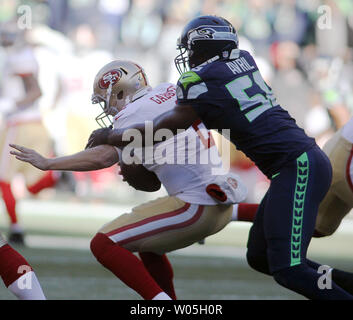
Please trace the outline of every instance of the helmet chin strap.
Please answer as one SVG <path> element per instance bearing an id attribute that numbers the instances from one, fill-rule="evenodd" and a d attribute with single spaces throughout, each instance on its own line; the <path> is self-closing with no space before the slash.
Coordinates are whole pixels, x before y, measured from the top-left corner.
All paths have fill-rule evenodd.
<path id="1" fill-rule="evenodd" d="M 220 59 L 220 56 L 219 55 L 215 55 L 215 56 L 209 59 L 194 67 L 191 69 L 194 69 L 202 67 L 208 64 Z"/>
<path id="2" fill-rule="evenodd" d="M 107 104 L 109 109 L 110 107 L 110 102 L 112 90 L 112 86 L 113 84 L 114 83 L 110 82 L 107 90 Z"/>
<path id="3" fill-rule="evenodd" d="M 109 114 L 113 112 L 114 112 L 114 116 L 117 112 L 118 114 L 118 109 L 114 107 L 111 107 L 110 105 L 110 101 L 112 92 L 112 88 L 113 84 L 111 81 L 109 84 L 109 86 L 107 90 L 107 110 L 106 114 L 108 115 L 109 112 Z"/>
<path id="4" fill-rule="evenodd" d="M 240 53 L 240 49 L 232 49 L 230 52 L 226 51 L 222 52 L 222 55 L 215 55 L 215 56 L 211 58 L 197 66 L 194 68 L 202 67 L 217 60 L 221 59 L 221 56 L 225 59 L 230 59 L 230 60 L 238 58 Z"/>

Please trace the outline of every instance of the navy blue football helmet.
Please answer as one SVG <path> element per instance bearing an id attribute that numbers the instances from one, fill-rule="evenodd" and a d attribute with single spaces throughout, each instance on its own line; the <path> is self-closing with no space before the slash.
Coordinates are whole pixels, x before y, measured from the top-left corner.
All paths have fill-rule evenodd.
<path id="1" fill-rule="evenodd" d="M 222 17 L 208 15 L 206 16 L 200 16 L 190 21 L 184 28 L 180 37 L 177 42 L 177 47 L 180 51 L 180 53 L 174 60 L 176 67 L 181 74 L 191 68 L 196 67 L 214 57 L 218 56 L 219 59 L 227 59 L 229 56 L 232 49 L 238 48 L 238 37 L 235 29 L 232 24 Z"/>

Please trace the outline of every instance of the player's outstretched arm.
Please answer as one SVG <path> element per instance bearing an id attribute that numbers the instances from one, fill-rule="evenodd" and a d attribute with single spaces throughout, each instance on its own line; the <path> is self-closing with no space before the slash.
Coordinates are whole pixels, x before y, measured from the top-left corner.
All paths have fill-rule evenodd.
<path id="1" fill-rule="evenodd" d="M 159 129 L 168 129 L 175 135 L 178 129 L 188 129 L 198 117 L 197 113 L 191 105 L 177 105 L 174 109 L 164 113 L 153 120 L 153 136 Z M 93 131 L 85 148 L 91 148 L 98 145 L 107 144 L 121 148 L 129 144 L 132 140 L 123 140 L 123 133 L 130 129 L 138 130 L 142 139 L 143 147 L 145 142 L 145 123 L 142 123 L 125 128 L 119 129 L 112 129 L 104 128 Z M 154 141 L 155 144 L 160 141 Z"/>
<path id="2" fill-rule="evenodd" d="M 88 171 L 101 169 L 109 167 L 118 162 L 119 159 L 118 154 L 114 147 L 107 145 L 101 145 L 91 149 L 89 149 L 67 156 L 52 158 L 45 158 L 34 150 L 21 146 L 13 144 L 9 146 L 16 150 L 10 151 L 10 154 L 14 155 L 17 159 L 28 163 L 41 170 L 54 170 L 77 171 Z"/>

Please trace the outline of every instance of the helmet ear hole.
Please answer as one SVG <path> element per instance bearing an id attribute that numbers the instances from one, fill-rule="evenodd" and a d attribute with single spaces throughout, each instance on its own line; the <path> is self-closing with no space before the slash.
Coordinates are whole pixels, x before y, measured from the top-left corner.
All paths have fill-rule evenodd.
<path id="1" fill-rule="evenodd" d="M 123 95 L 123 90 L 121 90 L 117 95 L 118 100 L 121 100 L 122 99 L 124 94 Z"/>

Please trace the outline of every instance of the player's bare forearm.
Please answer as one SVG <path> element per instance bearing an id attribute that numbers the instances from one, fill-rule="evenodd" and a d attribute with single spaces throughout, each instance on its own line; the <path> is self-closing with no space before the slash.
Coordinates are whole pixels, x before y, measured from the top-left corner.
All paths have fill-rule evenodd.
<path id="1" fill-rule="evenodd" d="M 23 77 L 22 76 L 22 81 L 23 81 L 26 93 L 25 97 L 21 100 L 16 102 L 16 103 L 19 109 L 20 108 L 24 109 L 31 106 L 31 105 L 41 97 L 42 93 L 40 88 L 38 82 L 37 78 L 33 75 L 31 74 Z"/>
<path id="2" fill-rule="evenodd" d="M 46 158 L 42 156 L 35 151 L 21 146 L 10 144 L 11 147 L 17 150 L 17 151 L 12 150 L 10 153 L 16 157 L 17 159 L 31 164 L 41 170 L 81 171 L 89 171 L 101 169 L 109 167 L 118 162 L 118 154 L 114 147 L 107 145 L 102 145 L 70 155 L 61 157 L 51 158 Z"/>
<path id="3" fill-rule="evenodd" d="M 96 145 L 103 144 L 107 144 L 121 148 L 127 146 L 131 141 L 131 139 L 124 139 L 124 133 L 132 133 L 128 135 L 133 137 L 137 133 L 141 138 L 142 146 L 145 146 L 146 127 L 144 122 L 127 128 L 108 130 L 110 129 L 98 129 L 92 133 L 87 144 L 86 148 L 90 148 Z M 198 119 L 198 117 L 192 106 L 184 105 L 182 106 L 178 106 L 171 110 L 162 114 L 153 120 L 152 134 L 154 136 L 157 131 L 161 129 L 169 129 L 173 136 L 178 133 L 178 129 L 186 129 L 191 126 L 194 121 Z M 153 143 L 157 143 L 161 141 L 153 141 Z"/>
<path id="4" fill-rule="evenodd" d="M 164 113 L 154 119 L 153 124 L 153 137 L 157 131 L 161 129 L 169 129 L 173 135 L 177 134 L 178 129 L 186 129 L 191 126 L 193 122 L 198 118 L 192 107 L 188 108 L 183 106 L 183 107 L 178 106 L 172 110 Z M 142 139 L 143 146 L 145 146 L 146 125 L 142 122 L 141 124 L 127 128 L 123 129 L 112 130 L 109 134 L 107 140 L 108 145 L 121 146 L 125 146 L 130 143 L 130 140 L 124 141 L 123 138 L 123 133 L 128 130 L 134 129 L 139 131 L 141 135 Z M 154 141 L 153 139 L 153 143 L 157 143 L 160 141 Z"/>

